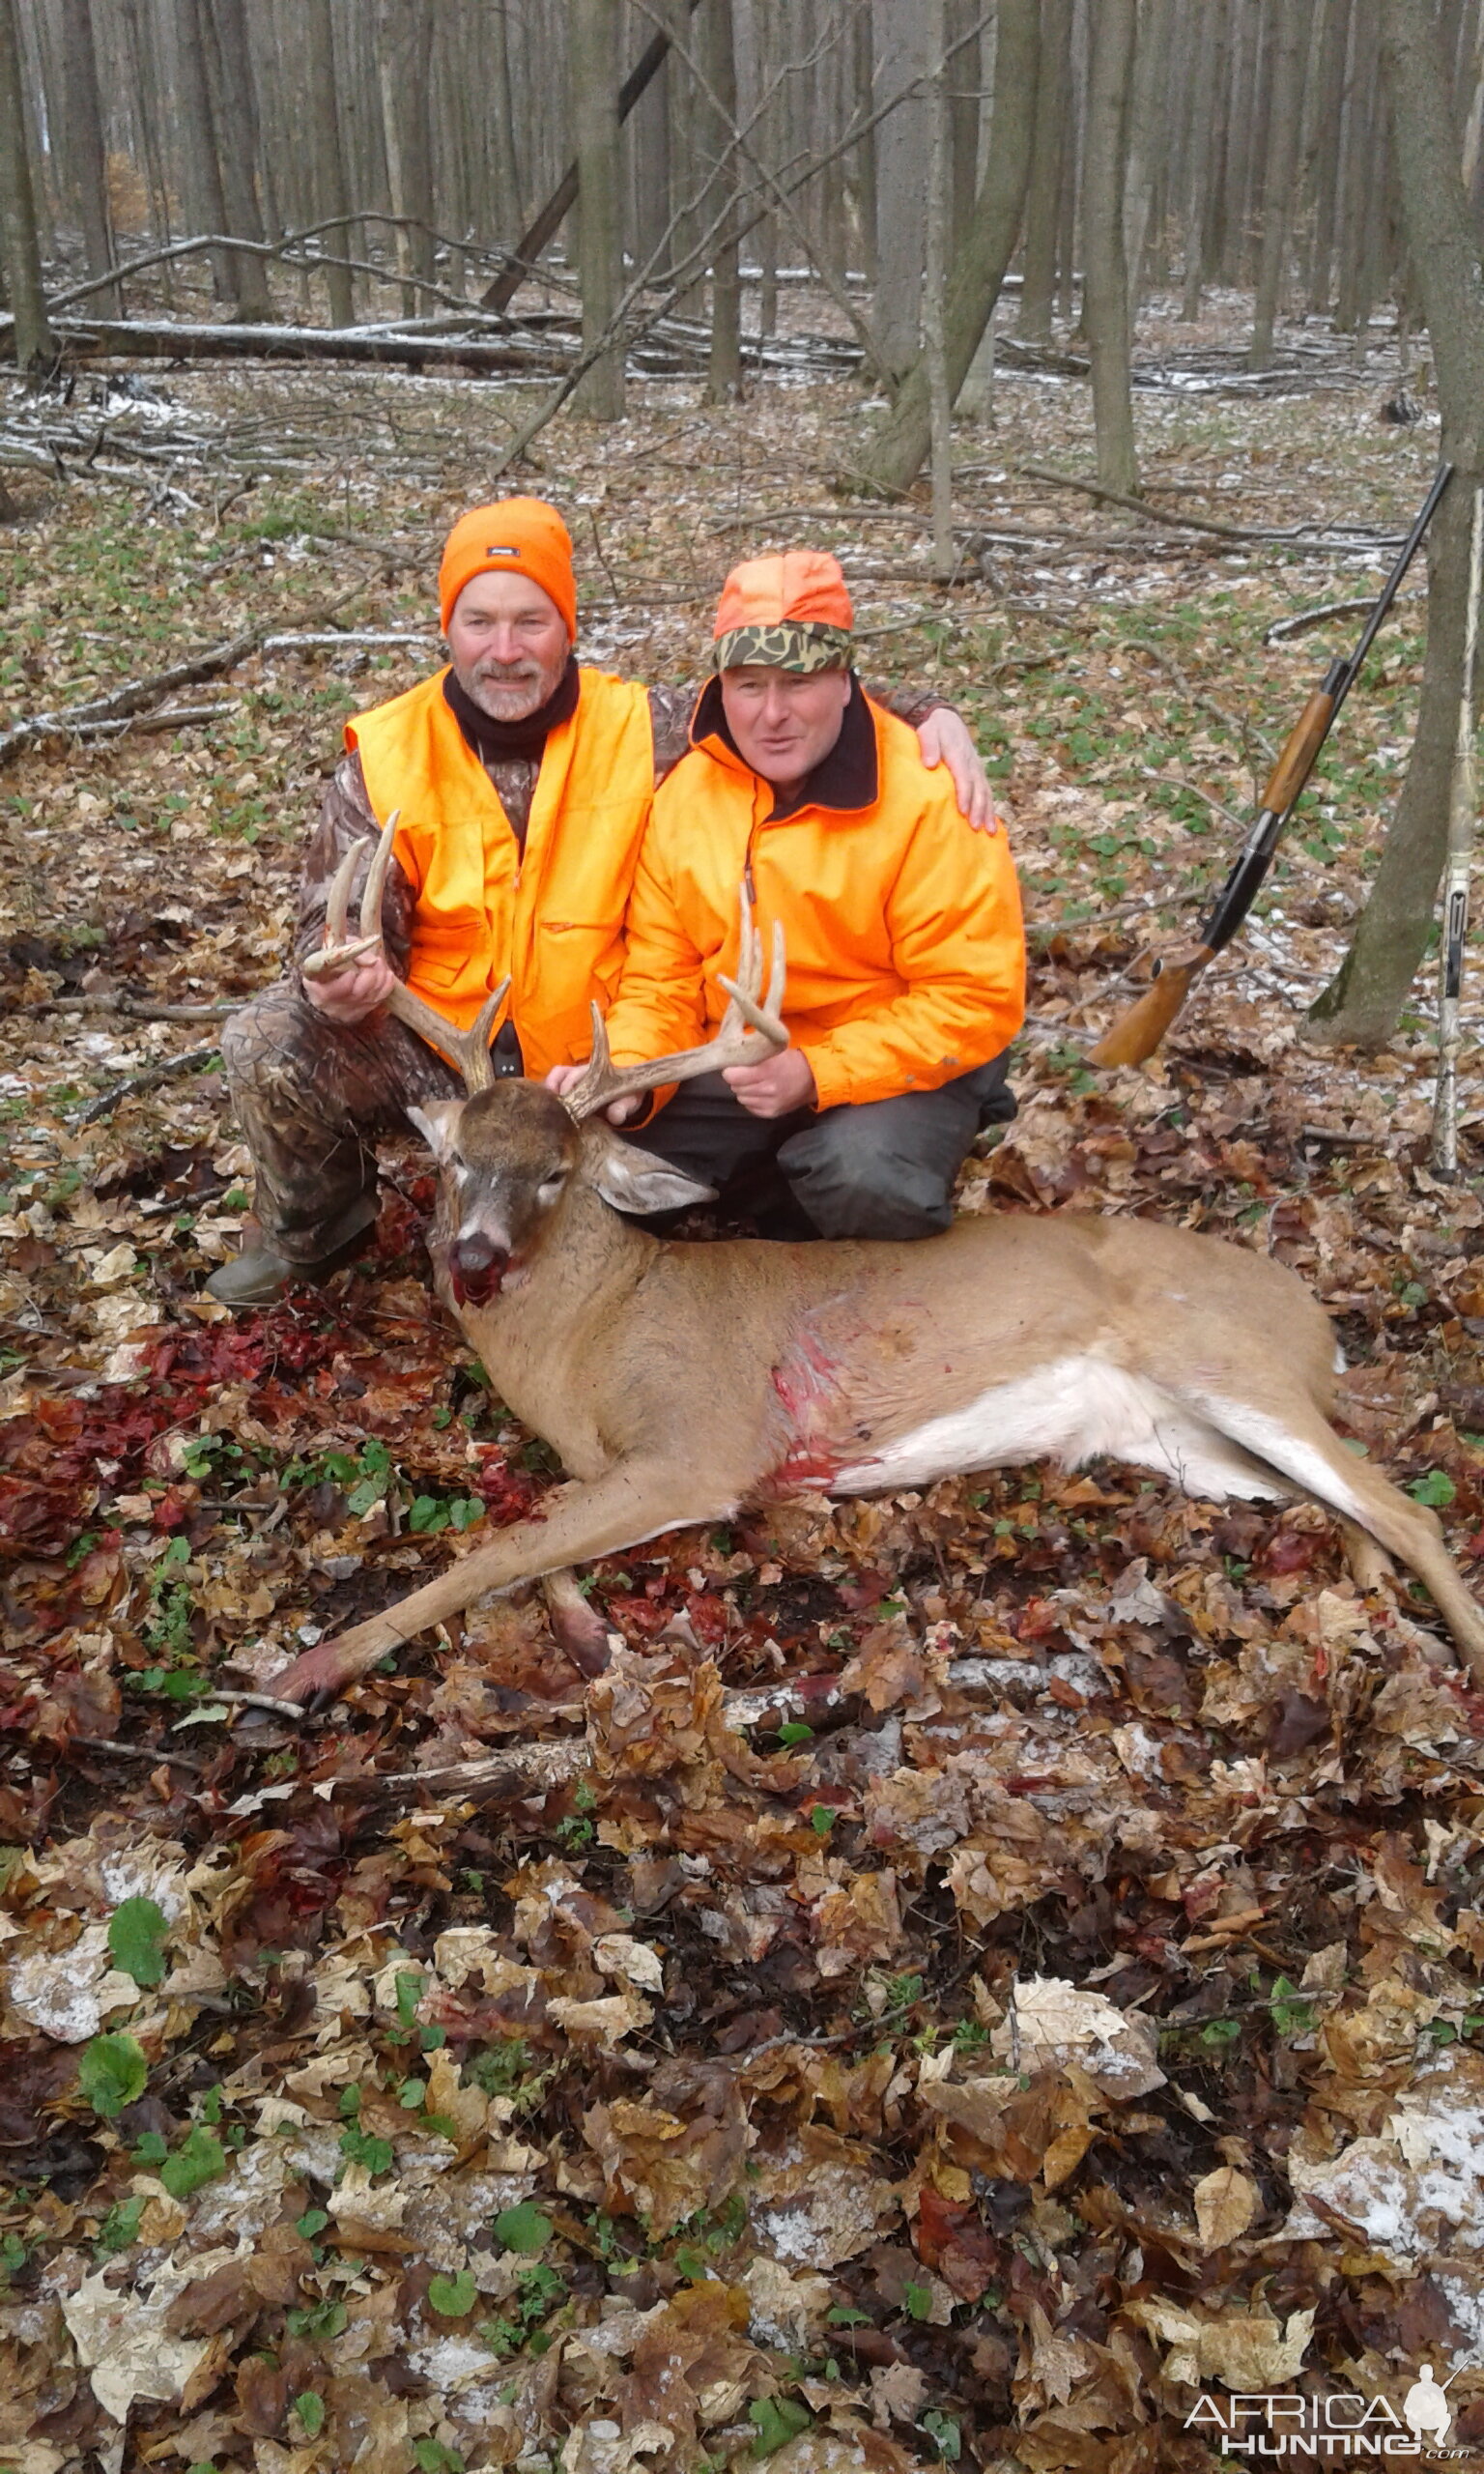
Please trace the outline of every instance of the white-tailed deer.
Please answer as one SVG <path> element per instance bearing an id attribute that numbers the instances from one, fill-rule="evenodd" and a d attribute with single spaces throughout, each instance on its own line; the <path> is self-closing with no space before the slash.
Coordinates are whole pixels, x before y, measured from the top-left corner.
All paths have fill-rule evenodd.
<path id="1" fill-rule="evenodd" d="M 597 1113 L 620 1096 L 752 1058 L 785 1044 L 780 946 L 769 999 L 762 999 L 760 943 L 745 911 L 741 957 L 727 1019 L 708 1047 L 630 1070 L 612 1070 L 596 1011 L 593 1065 L 564 1101 L 538 1083 L 493 1078 L 486 1044 L 502 990 L 465 1034 L 399 987 L 390 1010 L 463 1067 L 471 1095 L 413 1112 L 442 1164 L 441 1200 L 431 1242 L 441 1289 L 510 1410 L 557 1452 L 573 1482 L 386 1612 L 315 1647 L 274 1680 L 280 1695 L 302 1698 L 335 1689 L 482 1594 L 636 1545 L 671 1528 L 728 1521 L 745 1507 L 799 1486 L 844 1497 L 930 1484 L 940 1477 L 1046 1457 L 1070 1467 L 1102 1453 L 1167 1476 L 1196 1498 L 1314 1499 L 1340 1516 L 1352 1545 L 1375 1567 L 1374 1540 L 1426 1584 L 1475 1681 L 1484 1683 L 1484 1621 L 1450 1560 L 1436 1516 L 1342 1446 L 1327 1423 L 1337 1353 L 1328 1318 L 1293 1274 L 1262 1254 L 1152 1223 L 1069 1215 L 963 1218 L 946 1234 L 912 1243 L 664 1243 L 618 1216 L 703 1199 L 707 1192 L 617 1136 Z M 321 966 L 341 955 L 351 887 L 354 854 L 334 888 Z M 375 941 L 389 825 L 362 900 L 362 940 Z"/>

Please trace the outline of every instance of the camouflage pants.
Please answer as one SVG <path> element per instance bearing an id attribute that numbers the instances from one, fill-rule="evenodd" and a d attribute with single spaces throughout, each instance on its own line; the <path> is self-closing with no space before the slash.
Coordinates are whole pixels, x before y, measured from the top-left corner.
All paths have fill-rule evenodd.
<path id="1" fill-rule="evenodd" d="M 256 1169 L 256 1214 L 268 1244 L 296 1265 L 312 1266 L 351 1242 L 377 1216 L 375 1138 L 406 1133 L 408 1106 L 464 1094 L 462 1079 L 405 1026 L 384 1015 L 353 1027 L 333 1024 L 307 1001 L 297 982 L 284 981 L 265 990 L 223 1024 L 221 1047 L 237 1116 Z"/>

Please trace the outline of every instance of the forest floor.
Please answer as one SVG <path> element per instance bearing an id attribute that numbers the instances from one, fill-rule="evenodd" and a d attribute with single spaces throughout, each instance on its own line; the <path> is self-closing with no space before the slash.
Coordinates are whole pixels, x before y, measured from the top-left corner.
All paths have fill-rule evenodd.
<path id="1" fill-rule="evenodd" d="M 4 763 L 0 1087 L 0 1533 L 7 1554 L 0 1780 L 0 2467 L 68 2469 L 686 2467 L 1109 2469 L 1215 2467 L 1232 2392 L 1292 2391 L 1390 2431 L 1422 2363 L 1452 2378 L 1453 2442 L 1484 2456 L 1484 1721 L 1419 1591 L 1360 1596 L 1319 1511 L 1203 1506 L 1121 1466 L 1008 1472 L 865 1504 L 802 1503 L 601 1563 L 591 1592 L 623 1646 L 585 1691 L 532 1600 L 482 1607 L 304 1725 L 245 1702 L 300 1645 L 394 1597 L 553 1482 L 550 1453 L 512 1424 L 432 1296 L 421 1236 L 432 1187 L 414 1144 L 391 1159 L 374 1249 L 326 1291 L 232 1322 L 200 1290 L 239 1236 L 251 1187 L 205 1015 L 282 966 L 301 841 L 348 715 L 426 673 L 438 545 L 530 395 L 461 379 L 204 368 L 106 381 L 5 415 L 62 434 L 67 482 L 14 475 L 22 520 L 0 535 L 0 734 L 260 626 L 409 630 L 405 645 L 271 646 L 179 701 L 215 708 L 168 734 L 39 737 Z M 1200 334 L 1153 320 L 1141 354 L 1189 357 L 1135 398 L 1147 495 L 1248 535 L 1165 531 L 1025 475 L 1092 470 L 1087 388 L 1050 371 L 1004 370 L 992 424 L 956 433 L 963 575 L 933 585 L 923 513 L 843 496 L 870 416 L 847 383 L 763 385 L 736 411 L 699 408 L 695 382 L 645 381 L 616 429 L 555 422 L 520 478 L 562 503 L 578 544 L 585 658 L 655 680 L 695 676 L 717 585 L 734 557 L 805 538 L 838 547 L 856 584 L 867 677 L 936 684 L 975 724 L 1013 818 L 1036 957 L 1016 1125 L 965 1173 L 963 1208 L 1140 1213 L 1268 1250 L 1302 1273 L 1339 1323 L 1348 1432 L 1441 1514 L 1467 1572 L 1484 1556 L 1484 1050 L 1464 1063 L 1464 1182 L 1441 1187 L 1426 1167 L 1434 1055 L 1427 997 L 1384 1056 L 1324 1055 L 1298 1032 L 1340 953 L 1405 762 L 1421 668 L 1419 582 L 1347 710 L 1257 914 L 1146 1071 L 1099 1075 L 1084 1052 L 1225 871 L 1267 764 L 1356 616 L 1267 645 L 1273 621 L 1370 591 L 1429 480 L 1438 434 L 1378 421 L 1395 360 L 1358 371 L 1324 338 L 1263 389 L 1232 385 L 1232 303 Z"/>

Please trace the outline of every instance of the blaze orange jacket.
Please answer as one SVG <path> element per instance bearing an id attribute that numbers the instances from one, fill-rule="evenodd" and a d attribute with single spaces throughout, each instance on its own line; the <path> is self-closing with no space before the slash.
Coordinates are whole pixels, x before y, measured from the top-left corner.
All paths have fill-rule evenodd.
<path id="1" fill-rule="evenodd" d="M 821 1108 L 934 1088 L 987 1062 L 1006 1047 L 1023 1021 L 1025 952 L 1017 880 L 1003 831 L 985 839 L 963 821 L 946 767 L 926 767 L 913 731 L 855 690 L 838 746 L 810 779 L 807 804 L 775 820 L 776 791 L 740 759 L 728 735 L 715 681 L 702 694 L 692 728 L 693 747 L 657 791 L 629 906 L 629 957 L 608 1029 L 614 1061 L 637 1063 L 694 1045 L 716 1028 L 728 1001 L 716 975 L 737 971 L 740 883 L 749 873 L 765 951 L 775 920 L 784 923 L 787 953 L 785 1018 L 794 1043 L 810 1060 Z"/>
<path id="2" fill-rule="evenodd" d="M 400 809 L 393 852 L 417 896 L 407 984 L 461 1028 L 471 1023 L 488 992 L 508 973 L 513 987 L 499 1021 L 512 1015 L 528 1075 L 539 1079 L 554 1064 L 583 1061 L 591 1050 L 591 998 L 607 1003 L 616 992 L 622 964 L 624 916 L 654 786 L 653 739 L 647 692 L 642 686 L 584 668 L 577 712 L 546 737 L 522 852 L 493 784 L 442 697 L 443 671 L 346 725 L 346 745 L 359 753 L 368 797 L 380 823 Z"/>

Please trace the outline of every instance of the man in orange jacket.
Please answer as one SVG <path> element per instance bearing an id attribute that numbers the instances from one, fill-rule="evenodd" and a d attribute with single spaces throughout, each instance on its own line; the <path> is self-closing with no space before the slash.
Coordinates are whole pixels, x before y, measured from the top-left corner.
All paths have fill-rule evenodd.
<path id="1" fill-rule="evenodd" d="M 539 1075 L 584 1055 L 590 1041 L 590 1002 L 611 1003 L 619 985 L 626 906 L 655 785 L 684 752 L 692 695 L 644 687 L 577 664 L 577 600 L 570 538 L 556 509 L 519 497 L 471 511 L 449 532 L 440 571 L 440 607 L 450 665 L 353 723 L 307 858 L 295 944 L 298 961 L 323 943 L 327 889 L 344 853 L 401 812 L 384 908 L 385 952 L 332 977 L 304 981 L 298 971 L 254 998 L 224 1026 L 222 1045 L 236 1108 L 256 1165 L 256 1228 L 207 1286 L 232 1308 L 268 1304 L 295 1279 L 314 1280 L 354 1255 L 376 1210 L 375 1137 L 404 1131 L 408 1107 L 455 1090 L 452 1069 L 383 1011 L 394 972 L 450 1020 L 467 1026 L 501 977 L 513 981 L 495 1045 L 499 1070 Z M 987 787 L 965 727 L 954 712 L 922 699 L 896 707 L 921 728 L 925 753 L 957 782 L 971 821 L 994 826 Z M 986 845 L 951 811 L 944 818 L 976 865 Z"/>
<path id="2" fill-rule="evenodd" d="M 714 1031 L 728 1001 L 718 977 L 737 971 L 739 884 L 748 882 L 766 950 L 775 921 L 786 934 L 789 1047 L 764 1062 L 688 1081 L 635 1140 L 686 1173 L 736 1196 L 772 1166 L 789 1190 L 762 1217 L 774 1233 L 911 1239 L 948 1226 L 954 1179 L 979 1126 L 1015 1113 L 1005 1084 L 1005 1051 L 1023 1021 L 1025 957 L 1017 881 L 1004 836 L 985 847 L 953 830 L 953 791 L 925 764 L 913 733 L 865 694 L 851 668 L 853 609 L 839 563 L 826 554 L 794 552 L 743 563 L 729 576 L 716 614 L 713 676 L 694 712 L 690 750 L 656 794 L 630 903 L 628 955 L 607 1035 L 616 1063 L 638 1062 L 699 1044 Z"/>

